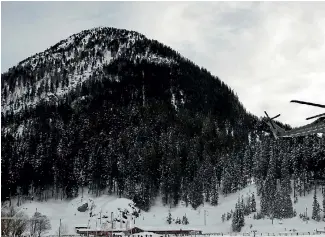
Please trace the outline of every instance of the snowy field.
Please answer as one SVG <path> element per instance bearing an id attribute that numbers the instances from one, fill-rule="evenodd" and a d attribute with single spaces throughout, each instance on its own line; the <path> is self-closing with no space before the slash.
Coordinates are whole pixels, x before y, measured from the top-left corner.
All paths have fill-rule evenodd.
<path id="1" fill-rule="evenodd" d="M 235 233 L 231 234 L 231 219 L 222 223 L 221 214 L 229 212 L 234 208 L 239 196 L 245 196 L 256 191 L 255 185 L 251 185 L 239 192 L 226 196 L 220 195 L 219 200 L 219 205 L 214 207 L 207 204 L 201 206 L 196 210 L 181 203 L 175 208 L 170 208 L 162 205 L 160 199 L 157 199 L 155 205 L 147 212 L 141 211 L 140 215 L 135 221 L 135 226 L 141 227 L 168 228 L 172 227 L 177 229 L 188 228 L 200 229 L 204 233 L 223 233 L 226 235 L 235 235 Z M 67 228 L 66 234 L 76 234 L 74 227 L 79 226 L 87 226 L 100 229 L 100 221 L 99 219 L 101 211 L 101 220 L 102 224 L 111 219 L 111 212 L 114 212 L 114 217 L 118 217 L 120 213 L 119 209 L 132 211 L 132 201 L 124 198 L 118 198 L 114 196 L 103 195 L 99 197 L 94 197 L 85 193 L 83 198 L 79 197 L 69 201 L 53 200 L 45 202 L 33 202 L 27 201 L 21 207 L 30 218 L 36 210 L 48 216 L 51 222 L 52 228 L 46 235 L 54 235 L 57 233 L 60 219 Z M 253 219 L 253 214 L 245 217 L 245 225 L 242 229 L 242 233 L 250 233 L 254 230 L 257 231 L 256 235 L 283 235 L 286 233 L 291 234 L 293 229 L 298 233 L 307 232 L 313 233 L 317 230 L 325 230 L 325 221 L 317 222 L 313 220 L 306 222 L 299 218 L 299 214 L 305 212 L 307 207 L 308 216 L 311 217 L 312 212 L 313 192 L 305 197 L 299 197 L 297 203 L 293 205 L 297 212 L 297 216 L 291 219 L 278 220 L 274 219 L 273 225 L 271 219 L 265 219 L 257 220 Z M 170 209 L 172 219 L 181 218 L 186 215 L 189 221 L 189 225 L 185 226 L 176 224 L 168 225 L 166 221 Z M 89 207 L 95 205 L 92 212 L 95 216 L 90 217 L 89 211 L 83 212 L 79 212 L 76 208 L 87 202 Z M 318 202 L 322 202 L 321 192 L 318 192 Z M 120 223 L 116 223 L 116 228 L 125 228 L 125 225 L 121 226 Z M 259 209 L 259 197 L 256 197 L 257 209 Z"/>

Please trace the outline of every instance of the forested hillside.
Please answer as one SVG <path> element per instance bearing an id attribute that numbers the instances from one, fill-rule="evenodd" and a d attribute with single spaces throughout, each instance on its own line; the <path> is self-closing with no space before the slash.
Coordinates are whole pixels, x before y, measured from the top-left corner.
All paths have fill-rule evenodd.
<path id="1" fill-rule="evenodd" d="M 314 136 L 303 138 L 275 140 L 267 134 L 267 129 L 260 119 L 247 112 L 234 92 L 221 80 L 183 57 L 170 48 L 135 32 L 110 28 L 97 28 L 76 34 L 46 50 L 23 61 L 1 76 L 2 109 L 1 146 L 2 157 L 1 170 L 2 201 L 14 196 L 31 197 L 45 201 L 50 198 L 62 199 L 75 197 L 86 186 L 93 194 L 114 193 L 131 199 L 141 208 L 148 211 L 155 197 L 162 195 L 164 204 L 175 205 L 181 200 L 194 207 L 199 206 L 205 200 L 217 206 L 219 193 L 226 195 L 245 187 L 252 177 L 257 181 L 259 191 L 257 195 L 263 195 L 265 214 L 271 207 L 278 179 L 285 198 L 290 178 L 295 179 L 295 192 L 302 195 L 312 189 L 311 178 L 318 178 L 324 173 L 325 161 L 324 138 Z"/>

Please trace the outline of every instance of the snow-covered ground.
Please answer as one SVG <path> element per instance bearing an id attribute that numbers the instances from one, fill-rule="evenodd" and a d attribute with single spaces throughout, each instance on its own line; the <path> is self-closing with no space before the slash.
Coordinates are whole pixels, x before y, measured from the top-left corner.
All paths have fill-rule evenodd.
<path id="1" fill-rule="evenodd" d="M 67 226 L 68 230 L 68 234 L 75 234 L 74 226 L 89 225 L 90 228 L 100 228 L 100 221 L 99 219 L 101 211 L 101 220 L 102 224 L 111 219 L 111 212 L 114 212 L 114 217 L 118 217 L 120 213 L 119 209 L 132 211 L 133 204 L 130 200 L 113 196 L 103 195 L 99 197 L 94 197 L 86 193 L 82 199 L 81 196 L 70 201 L 52 200 L 45 202 L 25 202 L 21 207 L 30 218 L 36 210 L 48 216 L 51 221 L 52 229 L 46 234 L 53 235 L 58 231 L 60 218 L 62 220 L 62 224 Z M 173 218 L 182 218 L 185 214 L 190 222 L 185 228 L 193 228 L 200 229 L 205 233 L 227 233 L 231 232 L 231 220 L 222 222 L 221 215 L 228 212 L 234 208 L 239 196 L 244 196 L 254 192 L 256 196 L 256 189 L 255 185 L 251 185 L 237 193 L 226 196 L 220 195 L 219 201 L 219 205 L 214 207 L 208 204 L 204 204 L 195 210 L 189 206 L 187 207 L 181 203 L 175 208 L 170 208 L 162 205 L 158 197 L 154 206 L 147 212 L 141 211 L 140 215 L 135 221 L 135 225 L 141 227 L 155 227 L 160 228 L 164 226 L 168 228 L 173 227 L 181 229 L 182 225 L 173 224 L 169 226 L 166 221 L 169 209 Z M 307 223 L 299 218 L 299 214 L 305 212 L 307 207 L 308 216 L 311 218 L 313 197 L 313 192 L 305 197 L 299 197 L 298 202 L 293 206 L 297 213 L 297 217 L 290 219 L 279 220 L 275 219 L 272 225 L 271 219 L 265 219 L 257 220 L 253 219 L 253 214 L 245 217 L 245 225 L 241 232 L 250 232 L 254 230 L 264 235 L 268 233 L 272 234 L 288 232 L 289 234 L 293 228 L 298 232 L 313 232 L 316 230 L 325 230 L 325 221 L 318 222 L 311 220 Z M 87 201 L 89 206 L 94 205 L 92 212 L 96 216 L 90 217 L 90 211 L 80 212 L 76 209 Z M 321 205 L 322 199 L 321 192 L 318 192 L 318 200 Z M 125 225 L 121 226 L 120 223 L 116 223 L 116 228 L 125 228 Z M 257 210 L 259 208 L 259 197 L 256 197 Z M 204 221 L 204 214 L 206 217 L 206 224 Z"/>

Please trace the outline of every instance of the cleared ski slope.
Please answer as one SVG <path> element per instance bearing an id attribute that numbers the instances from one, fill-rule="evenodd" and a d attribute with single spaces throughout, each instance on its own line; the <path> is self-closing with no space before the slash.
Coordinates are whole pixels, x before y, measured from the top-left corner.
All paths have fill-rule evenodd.
<path id="1" fill-rule="evenodd" d="M 86 193 L 82 199 L 80 196 L 70 201 L 52 200 L 45 202 L 26 202 L 21 207 L 30 218 L 36 210 L 48 216 L 51 221 L 52 228 L 46 235 L 55 235 L 58 229 L 60 219 L 62 220 L 62 224 L 66 226 L 68 230 L 66 234 L 75 234 L 74 226 L 89 225 L 90 228 L 100 228 L 100 211 L 102 217 L 101 222 L 104 223 L 111 218 L 111 212 L 114 212 L 114 217 L 118 217 L 120 213 L 119 209 L 132 211 L 132 201 L 124 198 L 120 198 L 113 196 L 103 195 L 99 197 L 93 197 Z M 162 206 L 160 198 L 158 198 L 154 206 L 147 212 L 141 211 L 140 215 L 135 221 L 135 226 L 152 227 L 174 227 L 181 230 L 182 225 L 173 224 L 169 226 L 166 221 L 169 209 L 174 219 L 178 217 L 182 219 L 183 215 L 187 216 L 189 223 L 186 227 L 190 227 L 200 229 L 205 233 L 227 233 L 231 232 L 231 220 L 222 222 L 221 215 L 228 212 L 234 208 L 239 196 L 245 196 L 250 193 L 254 192 L 256 197 L 257 209 L 259 209 L 259 197 L 256 196 L 256 186 L 253 184 L 238 192 L 225 197 L 220 194 L 219 201 L 219 205 L 214 207 L 207 204 L 201 206 L 196 210 L 181 203 L 175 208 L 170 209 L 166 206 Z M 254 230 L 261 233 L 268 233 L 272 234 L 288 232 L 289 234 L 294 229 L 298 232 L 313 232 L 317 229 L 325 230 L 325 221 L 317 222 L 313 220 L 306 222 L 299 218 L 299 214 L 305 212 L 307 207 L 308 216 L 311 217 L 312 212 L 313 192 L 304 197 L 298 197 L 298 203 L 294 204 L 294 208 L 297 212 L 297 216 L 291 219 L 278 220 L 274 218 L 274 223 L 269 219 L 253 220 L 253 214 L 245 217 L 245 225 L 241 232 L 250 232 Z M 94 205 L 92 213 L 96 215 L 90 218 L 89 211 L 83 213 L 76 210 L 77 208 L 87 201 L 89 206 Z M 321 205 L 322 202 L 322 196 L 320 191 L 318 191 L 318 200 Z M 116 223 L 116 228 L 125 228 L 125 225 L 121 226 L 120 223 Z M 108 218 L 104 218 L 105 214 Z"/>

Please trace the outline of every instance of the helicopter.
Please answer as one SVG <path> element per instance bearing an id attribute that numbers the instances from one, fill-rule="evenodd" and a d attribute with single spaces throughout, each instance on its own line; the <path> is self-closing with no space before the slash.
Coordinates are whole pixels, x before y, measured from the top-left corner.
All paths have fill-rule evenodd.
<path id="1" fill-rule="evenodd" d="M 320 114 L 306 118 L 306 120 L 307 120 L 318 118 L 315 121 L 306 125 L 295 128 L 290 130 L 286 130 L 275 123 L 273 121 L 274 119 L 279 117 L 281 115 L 279 114 L 271 118 L 269 116 L 266 111 L 263 112 L 265 113 L 267 120 L 267 124 L 270 128 L 275 138 L 290 137 L 294 137 L 303 136 L 320 133 L 325 133 L 325 113 Z M 292 100 L 289 102 L 314 106 L 322 108 L 325 108 L 325 105 L 308 102 L 296 100 Z"/>

